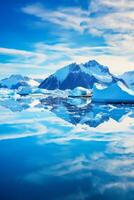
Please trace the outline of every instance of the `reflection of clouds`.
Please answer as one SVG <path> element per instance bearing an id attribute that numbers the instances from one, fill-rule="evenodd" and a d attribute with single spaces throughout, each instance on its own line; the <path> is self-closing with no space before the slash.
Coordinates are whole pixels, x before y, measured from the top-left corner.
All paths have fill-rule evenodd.
<path id="1" fill-rule="evenodd" d="M 15 139 L 16 139 L 33 136 L 40 136 L 38 139 L 40 144 L 41 144 L 44 138 L 44 142 L 45 141 L 51 140 L 51 136 L 53 137 L 57 137 L 57 135 L 62 135 L 64 127 L 70 127 L 69 129 L 73 126 L 64 120 L 59 118 L 57 118 L 54 114 L 49 111 L 44 109 L 42 110 L 39 108 L 34 108 L 32 107 L 27 109 L 22 112 L 12 112 L 9 110 L 2 107 L 1 106 L 0 125 L 2 125 L 2 128 L 0 136 L 0 140 Z M 10 129 L 10 131 L 8 134 L 8 129 Z M 46 135 L 43 137 L 44 133 Z M 67 132 L 68 128 L 66 131 Z"/>
<path id="2" fill-rule="evenodd" d="M 54 200 L 87 200 L 85 199 L 89 198 L 89 193 L 87 192 L 82 191 L 82 190 L 80 187 L 79 190 L 75 192 L 72 193 L 74 194 L 69 195 L 67 194 L 66 196 L 59 198 L 61 197 L 59 197 Z"/>
<path id="3" fill-rule="evenodd" d="M 8 121 L 14 121 L 16 117 L 15 118 L 15 113 L 14 113 L 9 110 L 4 108 L 5 107 L 0 106 L 0 113 L 1 111 L 0 118 L 0 124 L 4 124 L 7 120 L 8 118 Z"/>
<path id="4" fill-rule="evenodd" d="M 56 178 L 59 180 L 64 180 L 64 183 L 69 182 L 67 181 L 76 180 L 78 184 L 83 183 L 86 181 L 87 184 L 90 184 L 91 188 L 90 189 L 83 192 L 84 189 L 81 184 L 81 193 L 87 197 L 89 198 L 89 195 L 92 199 L 94 195 L 95 194 L 99 194 L 103 195 L 109 191 L 113 191 L 128 192 L 129 195 L 129 189 L 134 189 L 134 173 L 130 175 L 129 173 L 132 171 L 132 167 L 134 164 L 134 160 L 131 158 L 127 158 L 127 156 L 121 157 L 120 155 L 117 159 L 111 157 L 111 159 L 108 157 L 110 156 L 105 153 L 98 152 L 94 152 L 94 155 L 89 156 L 85 156 L 84 154 L 74 158 L 67 159 L 62 162 L 58 162 L 58 164 L 52 165 L 46 168 L 44 165 L 40 166 L 38 170 L 33 171 L 32 173 L 26 174 L 23 178 L 24 181 L 29 182 L 36 184 L 43 184 L 49 180 L 49 179 Z M 74 197 L 78 195 L 78 190 L 76 195 L 74 192 Z M 89 182 L 87 182 L 87 177 L 88 179 Z"/>
<path id="5" fill-rule="evenodd" d="M 103 158 L 100 158 L 96 160 L 90 160 L 91 167 L 90 169 L 98 170 L 98 169 L 102 171 L 104 171 L 109 174 L 112 175 L 120 177 L 128 177 L 130 176 L 134 166 L 134 162 L 133 158 L 129 158 L 125 155 L 124 157 L 118 156 L 117 158 L 113 158 L 109 159 L 109 157 L 105 155 Z M 132 173 L 132 177 L 134 178 L 134 173 Z"/>
<path id="6" fill-rule="evenodd" d="M 53 177 L 57 177 L 61 178 L 63 177 L 66 179 L 72 179 L 72 176 L 76 178 L 77 179 L 81 179 L 88 176 L 88 177 L 92 175 L 88 169 L 88 164 L 86 167 L 85 163 L 89 164 L 88 163 L 88 161 L 83 154 L 82 156 L 81 156 L 77 157 L 73 159 L 69 159 L 64 161 L 64 162 L 59 163 L 53 166 L 53 165 L 46 169 L 46 168 L 42 166 L 42 168 L 32 173 L 25 176 L 24 179 L 27 181 L 33 182 L 39 184 L 39 183 L 43 183 L 46 179 L 46 178 L 51 176 Z"/>
<path id="7" fill-rule="evenodd" d="M 94 171 L 99 171 L 111 176 L 112 175 L 119 178 L 127 178 L 129 177 L 134 178 L 134 169 L 133 171 L 134 164 L 134 160 L 132 156 L 128 157 L 127 155 L 121 156 L 116 157 L 118 158 L 114 158 L 114 155 L 111 154 L 112 157 L 110 159 L 108 154 L 99 152 L 94 152 L 94 153 L 88 156 L 83 155 L 73 158 L 71 158 L 57 164 L 46 169 L 46 168 L 42 166 L 42 168 L 37 171 L 34 172 L 25 177 L 26 179 L 30 180 L 34 178 L 38 180 L 38 181 L 41 180 L 45 179 L 45 176 L 52 176 L 61 177 L 72 178 L 72 176 L 75 176 L 75 178 L 80 179 L 84 177 L 88 177 L 93 175 Z"/>
<path id="8" fill-rule="evenodd" d="M 61 112 L 58 118 L 55 113 L 51 112 L 52 107 L 48 109 L 47 107 L 44 109 L 41 104 L 39 107 L 35 107 L 39 102 L 35 101 L 31 104 L 30 100 L 31 105 L 28 109 L 21 112 L 12 112 L 6 109 L 1 108 L 0 122 L 3 127 L 4 132 L 0 134 L 0 140 L 12 139 L 32 136 L 36 136 L 36 145 L 43 150 L 43 154 L 37 156 L 37 161 L 36 159 L 36 155 L 33 155 L 34 158 L 31 163 L 26 163 L 30 171 L 23 175 L 22 180 L 31 184 L 41 184 L 48 183 L 49 179 L 63 180 L 65 184 L 75 180 L 79 185 L 81 182 L 81 188 L 73 193 L 69 194 L 65 199 L 69 200 L 89 198 L 96 194 L 104 195 L 105 192 L 119 190 L 122 192 L 126 191 L 127 193 L 130 189 L 134 189 L 134 145 L 133 147 L 134 136 L 133 132 L 134 126 L 133 109 L 121 107 L 122 111 L 118 114 L 119 108 L 118 109 L 114 106 L 108 105 L 109 108 L 107 112 L 111 112 L 109 115 L 109 119 L 102 123 L 102 122 L 96 127 L 92 127 L 85 123 L 78 123 L 74 124 L 66 120 L 70 113 L 73 115 L 79 115 L 79 109 L 76 113 L 74 106 L 72 110 L 65 110 L 63 106 L 61 111 L 57 104 L 57 112 Z M 101 106 L 101 113 L 99 107 L 93 107 L 93 111 L 82 116 L 85 121 L 90 119 L 99 121 L 103 115 L 103 108 L 105 114 L 108 106 Z M 83 186 L 85 182 L 90 185 L 91 190 L 87 187 L 83 192 Z M 64 111 L 67 112 L 66 118 L 62 118 Z M 10 128 L 10 133 L 7 134 L 7 127 Z M 63 198 L 59 196 L 58 200 Z M 92 113 L 96 111 L 96 115 Z M 78 194 L 82 196 L 78 198 Z"/>
<path id="9" fill-rule="evenodd" d="M 32 96 L 26 96 L 28 97 L 18 98 L 16 99 L 12 97 L 13 98 L 7 98 L 0 100 L 0 104 L 6 108 L 8 108 L 12 111 L 16 113 L 19 112 L 24 112 L 26 109 L 29 114 L 31 112 L 35 114 L 35 113 L 46 112 L 50 111 L 51 113 L 47 118 L 47 120 L 44 116 L 44 122 L 49 120 L 50 119 L 49 123 L 59 121 L 69 126 L 69 124 L 80 125 L 78 124 L 86 125 L 91 128 L 88 131 L 110 132 L 111 130 L 111 126 L 113 131 L 117 131 L 116 128 L 119 131 L 128 131 L 129 123 L 132 122 L 133 124 L 133 118 L 134 108 L 133 106 L 123 105 L 114 105 L 92 104 L 87 101 L 89 100 L 81 99 L 84 101 L 84 105 L 78 102 L 79 99 L 74 99 L 57 97 L 53 98 L 52 96 L 47 96 L 43 98 L 45 99 L 40 99 L 40 97 L 33 98 Z M 56 118 L 52 113 L 56 114 Z"/>
<path id="10" fill-rule="evenodd" d="M 53 167 L 53 171 L 56 175 L 57 176 L 64 176 L 69 175 L 70 177 L 71 173 L 73 176 L 73 174 L 78 172 L 81 174 L 79 174 L 75 177 L 80 178 L 84 178 L 82 177 L 86 175 L 87 177 L 87 174 L 84 173 L 84 170 L 89 168 L 88 167 L 87 165 L 86 167 L 85 163 L 88 163 L 88 161 L 83 154 L 82 156 L 78 157 L 76 157 L 76 158 L 72 160 L 73 159 L 68 160 L 63 163 L 57 165 Z M 88 173 L 88 177 L 90 173 L 88 171 Z"/>
<path id="11" fill-rule="evenodd" d="M 134 135 L 132 134 L 125 133 L 121 135 L 123 136 L 119 138 L 121 139 L 116 141 L 115 141 L 109 144 L 108 146 L 108 150 L 111 152 L 117 153 L 120 154 L 128 154 L 134 152 Z"/>
<path id="12" fill-rule="evenodd" d="M 129 193 L 129 189 L 134 189 L 134 183 L 133 185 L 134 177 L 134 154 L 133 141 L 134 137 L 133 132 L 131 128 L 133 125 L 133 119 L 126 115 L 126 118 L 122 118 L 120 122 L 115 121 L 111 119 L 110 122 L 105 122 L 101 128 L 92 128 L 84 124 L 78 124 L 74 127 L 73 125 L 69 126 L 67 130 L 60 123 L 58 127 L 52 129 L 52 136 L 47 139 L 45 135 L 38 139 L 38 144 L 42 145 L 50 143 L 51 144 L 56 144 L 67 145 L 68 150 L 71 151 L 70 147 L 73 142 L 80 141 L 84 144 L 85 142 L 89 142 L 89 149 L 92 142 L 94 145 L 103 144 L 102 150 L 96 151 L 96 146 L 94 146 L 94 150 L 91 154 L 89 150 L 85 152 L 79 150 L 80 146 L 76 146 L 75 152 L 77 149 L 79 153 L 72 158 L 72 152 L 70 152 L 70 159 L 66 159 L 64 156 L 64 162 L 58 161 L 57 159 L 57 164 L 53 165 L 48 168 L 42 165 L 38 170 L 26 175 L 24 179 L 26 181 L 38 184 L 43 184 L 50 177 L 56 177 L 66 180 L 70 179 L 70 180 L 74 179 L 78 181 L 83 180 L 89 178 L 92 184 L 92 190 L 93 194 L 90 194 L 92 199 L 92 195 L 94 195 L 94 191 L 99 194 L 103 195 L 110 191 L 120 190 L 121 194 Z M 89 198 L 89 192 L 84 192 L 83 194 L 87 195 L 87 198 Z M 111 128 L 110 124 L 114 125 L 113 132 L 111 132 Z M 74 198 L 78 195 L 74 194 Z M 103 178 L 103 176 L 107 177 L 109 178 Z"/>
<path id="13" fill-rule="evenodd" d="M 38 140 L 38 144 L 56 143 L 57 144 L 69 144 L 72 140 L 89 141 L 105 141 L 109 142 L 108 147 L 110 152 L 111 151 L 126 153 L 129 153 L 134 151 L 132 140 L 133 136 L 133 132 L 134 120 L 132 116 L 133 112 L 133 108 L 131 111 L 131 107 L 124 107 L 127 112 L 123 110 L 122 106 L 119 115 L 118 113 L 119 109 L 112 105 L 108 105 L 109 111 L 112 112 L 109 120 L 104 122 L 100 124 L 96 127 L 91 127 L 87 124 L 84 123 L 82 124 L 79 123 L 75 125 L 69 123 L 69 120 L 62 119 L 62 115 L 64 115 L 64 109 L 70 112 L 70 110 L 67 110 L 62 104 L 61 108 L 57 106 L 56 111 L 61 110 L 61 118 L 56 116 L 56 114 L 51 112 L 47 108 L 45 109 L 41 107 L 33 107 L 39 104 L 39 102 L 37 99 L 33 101 L 30 100 L 31 107 L 26 110 L 22 112 L 12 112 L 6 109 L 1 108 L 2 116 L 1 114 L 0 121 L 2 125 L 8 118 L 8 122 L 5 123 L 10 125 L 14 124 L 19 131 L 24 126 L 23 134 L 17 135 L 17 133 L 11 135 L 5 135 L 1 136 L 1 139 L 5 138 L 15 138 L 15 134 L 17 138 L 22 137 L 29 135 L 33 136 L 37 134 L 43 134 L 43 130 L 46 135 L 42 135 Z M 101 107 L 97 107 L 93 109 L 95 113 L 98 108 L 96 116 L 100 116 L 102 111 L 106 112 L 106 106 L 101 104 Z M 33 129 L 35 125 L 36 127 L 32 134 L 32 130 L 27 133 L 28 129 L 30 129 L 30 125 Z M 90 117 L 91 111 L 86 117 L 93 118 L 94 115 Z M 71 114 L 75 114 L 75 108 Z M 119 117 L 119 121 L 114 120 Z M 101 108 L 101 113 L 98 112 L 100 108 Z M 121 113 L 125 113 L 122 117 Z M 86 118 L 83 115 L 83 119 Z M 37 128 L 37 126 L 43 128 Z"/>
<path id="14" fill-rule="evenodd" d="M 3 140 L 16 139 L 28 137 L 39 136 L 44 134 L 47 133 L 47 128 L 44 126 L 40 124 L 36 123 L 37 124 L 32 125 L 33 126 L 31 130 L 31 124 L 30 127 L 28 124 L 27 126 L 21 125 L 19 123 L 19 133 L 15 133 L 13 132 L 8 134 L 4 134 L 1 132 L 0 136 L 0 140 Z M 7 127 L 11 129 L 13 127 L 11 126 Z M 14 125 L 13 129 L 15 127 Z"/>
<path id="15" fill-rule="evenodd" d="M 127 196 L 127 200 L 129 196 L 130 196 L 132 195 L 128 192 L 132 190 L 133 192 L 134 188 L 134 184 L 133 181 L 129 181 L 125 180 L 124 181 L 120 182 L 122 181 L 113 182 L 106 184 L 101 187 L 100 191 L 102 194 L 106 192 L 111 190 L 112 191 L 116 190 L 117 191 L 119 192 L 117 193 L 122 193 L 122 196 L 121 194 L 120 197 L 121 199 L 121 195 L 124 199 L 123 195 L 124 197 L 124 193 L 126 194 L 130 194 L 128 195 Z"/>
<path id="16" fill-rule="evenodd" d="M 131 140 L 134 136 L 133 135 L 133 129 L 131 129 L 131 125 L 132 125 L 134 120 L 131 118 L 127 118 L 125 119 L 119 123 L 111 119 L 110 121 L 106 122 L 102 125 L 98 126 L 97 128 L 93 128 L 86 125 L 77 124 L 76 126 L 67 126 L 70 128 L 66 131 L 64 131 L 64 127 L 62 134 L 60 134 L 55 139 L 54 135 L 50 140 L 44 142 L 49 143 L 53 142 L 51 143 L 63 144 L 71 142 L 72 140 L 91 141 L 113 141 L 120 142 L 122 141 L 122 137 L 127 139 L 126 137 L 129 137 L 130 140 L 129 134 L 131 136 Z M 58 127 L 61 128 L 62 126 Z M 56 128 L 55 131 L 57 132 Z M 124 139 L 123 140 L 125 143 Z M 112 128 L 112 132 L 111 130 Z M 60 130 L 59 132 L 60 133 Z M 126 135 L 127 133 L 127 136 Z"/>

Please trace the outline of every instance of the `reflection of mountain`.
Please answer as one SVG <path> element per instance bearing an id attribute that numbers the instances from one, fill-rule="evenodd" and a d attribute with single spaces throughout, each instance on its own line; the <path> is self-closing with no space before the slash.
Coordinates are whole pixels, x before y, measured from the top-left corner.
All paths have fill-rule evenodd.
<path id="1" fill-rule="evenodd" d="M 123 105 L 114 105 L 106 104 L 108 105 L 101 104 L 97 104 L 89 103 L 88 104 L 87 99 L 70 99 L 72 98 L 65 99 L 49 97 L 42 101 L 44 104 L 45 105 L 50 105 L 52 106 L 51 111 L 53 112 L 59 117 L 73 124 L 85 124 L 90 126 L 91 127 L 96 127 L 102 123 L 109 120 L 111 118 L 116 121 L 120 121 L 121 118 L 132 110 L 132 106 L 128 105 L 129 106 Z"/>
<path id="2" fill-rule="evenodd" d="M 18 103 L 20 102 L 13 100 L 15 99 L 5 99 L 4 101 L 0 101 L 0 105 L 11 110 L 13 112 L 18 112 L 24 110 L 25 108 Z"/>
<path id="3" fill-rule="evenodd" d="M 32 98 L 28 97 L 30 98 L 17 98 L 19 99 L 11 98 L 7 98 L 0 100 L 0 105 L 11 110 L 13 112 L 20 112 L 27 109 L 31 107 L 33 101 Z"/>
<path id="4" fill-rule="evenodd" d="M 39 199 L 60 200 L 83 200 L 81 199 L 100 200 L 116 200 L 120 199 L 127 200 L 133 199 L 134 189 L 134 147 L 133 142 L 134 138 L 133 129 L 133 124 L 134 120 L 129 120 L 133 113 L 133 107 L 124 105 L 108 105 L 92 104 L 85 99 L 71 98 L 67 99 L 47 97 L 39 102 L 39 98 L 32 98 L 30 96 L 16 99 L 8 98 L 0 102 L 0 104 L 14 111 L 16 113 L 11 112 L 7 109 L 1 108 L 1 132 L 0 137 L 1 143 L 0 147 L 1 169 L 1 178 L 0 183 L 2 192 L 6 186 L 5 199 L 9 199 L 7 195 L 11 193 L 11 199 L 30 199 L 35 200 Z M 106 120 L 112 118 L 122 123 L 115 123 L 113 126 L 109 126 L 109 132 L 107 129 L 107 124 L 105 122 L 101 133 L 99 127 L 95 129 L 80 125 L 76 126 L 65 122 L 57 117 L 60 117 L 75 124 L 80 123 L 86 123 L 91 126 L 96 126 Z M 11 183 L 13 188 L 17 193 L 11 192 Z M 121 118 L 125 115 L 125 121 Z M 44 112 L 40 112 L 44 107 Z M 130 112 L 132 114 L 124 115 Z M 120 126 L 113 127 L 117 124 Z M 10 162 L 10 167 L 7 166 Z M 21 113 L 17 112 L 23 110 Z"/>
<path id="5" fill-rule="evenodd" d="M 59 97 L 54 98 L 50 96 L 49 96 L 44 99 L 36 99 L 31 97 L 15 99 L 13 98 L 8 98 L 0 101 L 0 105 L 9 109 L 14 112 L 20 112 L 31 107 L 35 107 L 47 109 L 55 114 L 66 121 L 75 125 L 80 124 L 85 124 L 91 127 L 96 127 L 101 124 L 110 119 L 112 119 L 116 121 L 120 121 L 122 117 L 132 111 L 134 108 L 132 105 L 123 105 L 117 104 L 116 106 L 111 104 L 95 104 L 90 102 L 90 99 L 78 98 L 66 98 L 68 99 L 62 98 L 57 98 Z"/>

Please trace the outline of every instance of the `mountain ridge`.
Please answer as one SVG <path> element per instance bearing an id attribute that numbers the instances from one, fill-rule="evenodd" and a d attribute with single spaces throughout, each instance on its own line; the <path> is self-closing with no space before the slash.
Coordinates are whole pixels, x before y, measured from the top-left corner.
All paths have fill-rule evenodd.
<path id="1" fill-rule="evenodd" d="M 124 73 L 121 75 L 120 74 L 120 78 L 124 80 L 128 87 L 132 89 L 133 91 L 134 89 L 134 70 L 130 70 L 132 71 L 128 71 Z"/>
<path id="2" fill-rule="evenodd" d="M 46 78 L 39 86 L 39 88 L 42 88 L 50 90 L 59 89 L 63 90 L 68 89 L 73 89 L 76 87 L 84 87 L 89 89 L 93 89 L 92 88 L 95 83 L 105 84 L 108 85 L 115 82 L 119 80 L 120 81 L 124 82 L 123 80 L 117 77 L 110 72 L 108 67 L 100 64 L 96 61 L 95 60 L 91 60 L 89 61 L 81 64 L 73 63 L 62 68 L 58 70 L 53 74 Z"/>
<path id="3" fill-rule="evenodd" d="M 15 74 L 10 76 L 7 78 L 3 78 L 5 79 L 0 80 L 0 88 L 16 89 L 17 89 L 22 86 L 37 86 L 40 84 L 35 80 L 26 76 L 24 76 L 17 74 Z"/>

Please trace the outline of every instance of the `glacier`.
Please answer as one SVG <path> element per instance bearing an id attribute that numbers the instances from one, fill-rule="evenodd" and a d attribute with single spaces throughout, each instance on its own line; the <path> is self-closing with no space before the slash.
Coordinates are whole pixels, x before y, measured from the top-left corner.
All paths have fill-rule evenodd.
<path id="1" fill-rule="evenodd" d="M 93 92 L 92 101 L 96 102 L 111 103 L 111 102 L 114 103 L 134 103 L 134 91 L 133 91 L 125 86 L 122 82 L 118 81 L 119 82 L 114 83 L 109 86 L 104 86 L 97 84 L 95 84 L 93 88 Z"/>

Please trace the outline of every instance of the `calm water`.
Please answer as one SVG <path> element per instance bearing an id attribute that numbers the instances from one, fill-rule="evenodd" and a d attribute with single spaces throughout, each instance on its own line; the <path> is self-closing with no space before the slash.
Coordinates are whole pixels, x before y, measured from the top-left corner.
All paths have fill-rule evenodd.
<path id="1" fill-rule="evenodd" d="M 43 100 L 37 98 L 25 97 L 18 99 L 10 98 L 0 99 L 0 200 L 114 200 L 134 200 L 134 107 L 131 105 L 110 105 L 90 104 L 89 100 L 79 99 L 67 99 L 53 98 L 49 97 Z"/>

